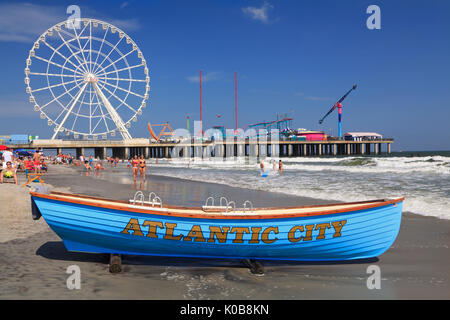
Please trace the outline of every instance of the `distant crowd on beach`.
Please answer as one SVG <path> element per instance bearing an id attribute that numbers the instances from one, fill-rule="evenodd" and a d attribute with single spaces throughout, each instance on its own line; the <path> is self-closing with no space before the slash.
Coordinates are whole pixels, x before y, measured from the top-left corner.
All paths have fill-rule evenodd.
<path id="1" fill-rule="evenodd" d="M 36 150 L 32 153 L 27 151 L 15 152 L 9 148 L 2 150 L 0 169 L 0 182 L 3 183 L 8 180 L 13 180 L 16 185 L 18 183 L 17 174 L 24 171 L 27 180 L 30 173 L 39 174 L 45 174 L 48 170 L 48 163 L 55 165 L 80 166 L 83 167 L 86 174 L 93 172 L 97 174 L 103 170 L 108 166 L 114 169 L 120 162 L 127 163 L 126 167 L 131 169 L 134 182 L 140 176 L 141 181 L 145 181 L 147 164 L 144 155 L 139 156 L 135 155 L 128 160 L 117 157 L 107 157 L 105 161 L 97 157 L 81 155 L 78 158 L 69 153 L 65 154 L 61 153 L 56 155 L 48 156 L 44 156 L 42 150 Z M 272 171 L 281 174 L 283 171 L 283 164 L 281 160 L 272 160 L 266 168 L 264 160 L 260 160 L 260 169 L 262 177 L 266 176 L 271 165 Z M 158 158 L 155 162 L 158 163 Z"/>
<path id="2" fill-rule="evenodd" d="M 0 183 L 3 184 L 7 180 L 12 179 L 16 185 L 18 183 L 17 174 L 20 172 L 24 172 L 27 179 L 30 173 L 39 174 L 47 172 L 48 168 L 46 161 L 47 159 L 43 155 L 41 150 L 37 150 L 32 154 L 28 152 L 24 153 L 14 152 L 11 148 L 7 148 L 2 151 L 0 170 Z"/>

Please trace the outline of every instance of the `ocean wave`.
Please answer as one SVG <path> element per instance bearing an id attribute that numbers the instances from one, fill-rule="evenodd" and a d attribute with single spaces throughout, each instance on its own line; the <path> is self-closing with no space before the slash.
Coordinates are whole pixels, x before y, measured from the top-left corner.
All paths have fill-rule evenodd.
<path id="1" fill-rule="evenodd" d="M 231 161 L 177 161 L 170 163 L 160 163 L 154 167 L 153 173 L 168 176 L 196 181 L 218 183 L 236 187 L 242 187 L 251 189 L 283 193 L 312 198 L 347 202 L 369 200 L 376 198 L 388 198 L 405 196 L 404 210 L 418 214 L 446 219 L 450 219 L 450 181 L 447 176 L 450 170 L 450 157 L 419 157 L 415 159 L 408 157 L 379 158 L 353 157 L 335 159 L 290 159 L 284 162 L 284 173 L 279 175 L 272 168 L 270 159 L 265 159 L 266 166 L 269 170 L 269 177 L 263 179 L 260 175 L 259 164 L 243 160 L 238 163 Z"/>

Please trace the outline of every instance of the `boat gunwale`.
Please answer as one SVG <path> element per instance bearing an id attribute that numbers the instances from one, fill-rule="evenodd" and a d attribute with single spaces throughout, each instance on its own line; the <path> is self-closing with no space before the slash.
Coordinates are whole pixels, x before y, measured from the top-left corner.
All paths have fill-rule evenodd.
<path id="1" fill-rule="evenodd" d="M 213 219 L 275 219 L 298 218 L 304 218 L 354 212 L 404 202 L 404 197 L 386 200 L 387 199 L 380 199 L 356 202 L 315 205 L 292 207 L 280 207 L 254 208 L 253 213 L 237 214 L 230 212 L 225 215 L 220 212 L 216 213 L 205 211 L 201 213 L 180 213 L 170 212 L 170 209 L 183 210 L 197 210 L 202 211 L 201 207 L 199 208 L 170 205 L 165 205 L 162 207 L 168 211 L 153 210 L 152 212 L 151 207 L 146 207 L 142 209 L 134 207 L 128 207 L 130 203 L 124 200 L 116 200 L 84 195 L 72 194 L 52 191 L 50 194 L 46 194 L 30 191 L 30 196 L 41 198 L 78 204 L 95 207 L 124 211 L 130 214 L 135 213 L 186 218 Z M 360 204 L 359 206 L 337 209 L 331 209 L 320 212 L 282 213 L 267 213 L 255 214 L 259 210 L 263 211 L 278 210 L 293 210 L 297 209 L 302 210 L 310 208 L 313 209 L 323 207 L 329 207 L 347 205 L 355 205 Z M 107 205 L 83 201 L 83 199 L 107 201 L 112 203 Z M 67 199 L 66 196 L 79 199 Z"/>

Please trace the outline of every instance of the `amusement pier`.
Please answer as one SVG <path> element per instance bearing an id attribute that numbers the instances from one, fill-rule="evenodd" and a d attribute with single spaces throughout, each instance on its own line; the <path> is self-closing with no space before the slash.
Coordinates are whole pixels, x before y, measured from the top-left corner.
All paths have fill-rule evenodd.
<path id="1" fill-rule="evenodd" d="M 149 137 L 133 138 L 128 129 L 142 117 L 148 103 L 150 87 L 149 67 L 137 44 L 122 30 L 106 22 L 95 19 L 81 18 L 82 29 L 77 33 L 72 25 L 61 22 L 51 27 L 40 36 L 30 49 L 24 70 L 26 91 L 33 108 L 51 129 L 51 139 L 41 139 L 35 136 L 25 135 L 0 136 L 0 145 L 5 144 L 14 151 L 35 150 L 55 150 L 57 154 L 70 153 L 79 157 L 86 154 L 94 154 L 96 158 L 104 159 L 110 156 L 127 159 L 136 155 L 148 158 L 174 158 L 285 157 L 337 156 L 390 154 L 393 139 L 387 139 L 375 132 L 342 132 L 342 103 L 357 87 L 356 83 L 339 99 L 319 121 L 320 126 L 335 109 L 338 117 L 338 130 L 336 136 L 320 131 L 313 131 L 303 128 L 294 129 L 291 116 L 277 114 L 276 120 L 251 124 L 238 124 L 237 72 L 234 72 L 234 128 L 226 128 L 220 113 L 216 115 L 214 130 L 221 133 L 221 139 L 210 138 L 197 130 L 194 123 L 194 132 L 189 129 L 189 113 L 197 111 L 187 110 L 188 114 L 177 114 L 187 119 L 186 135 L 178 136 L 167 122 L 163 124 L 148 124 Z M 202 69 L 199 73 L 199 122 L 202 123 L 203 106 L 202 101 Z M 76 54 L 66 42 L 78 43 Z M 61 32 L 72 39 L 61 43 Z M 105 49 L 110 43 L 117 43 L 112 49 Z M 163 127 L 157 134 L 157 127 Z M 61 60 L 53 62 L 56 57 Z M 278 133 L 271 135 L 275 129 Z M 237 132 L 245 132 L 242 136 Z M 118 49 L 119 42 L 122 48 Z"/>
<path id="2" fill-rule="evenodd" d="M 54 150 L 59 154 L 74 150 L 77 157 L 86 153 L 87 149 L 94 150 L 95 157 L 102 159 L 106 158 L 107 154 L 123 159 L 127 159 L 136 155 L 143 155 L 147 158 L 173 158 L 188 157 L 197 158 L 220 157 L 243 157 L 247 156 L 260 157 L 301 157 L 324 156 L 372 155 L 391 154 L 391 145 L 395 139 L 363 140 L 359 141 L 335 140 L 330 136 L 326 141 L 321 140 L 311 141 L 277 141 L 272 143 L 270 139 L 255 139 L 227 141 L 199 141 L 193 139 L 178 143 L 167 141 L 152 142 L 151 139 L 139 138 L 128 140 L 106 140 L 102 141 L 78 140 L 38 139 L 25 144 L 10 144 L 11 149 L 40 149 L 44 151 Z"/>

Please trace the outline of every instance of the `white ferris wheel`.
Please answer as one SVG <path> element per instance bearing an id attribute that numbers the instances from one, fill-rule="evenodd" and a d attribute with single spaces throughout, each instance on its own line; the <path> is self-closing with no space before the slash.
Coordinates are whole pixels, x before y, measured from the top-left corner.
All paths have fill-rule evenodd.
<path id="1" fill-rule="evenodd" d="M 40 119 L 46 119 L 49 126 L 54 126 L 53 140 L 59 135 L 72 135 L 76 139 L 106 139 L 109 135 L 113 137 L 119 134 L 125 139 L 133 139 L 128 131 L 132 122 L 136 122 L 146 105 L 150 88 L 149 83 L 150 79 L 147 65 L 142 53 L 134 41 L 120 29 L 108 23 L 96 19 L 81 18 L 78 26 L 74 23 L 62 22 L 50 28 L 41 35 L 34 44 L 26 61 L 25 76 L 26 92 L 30 95 L 29 101 L 34 104 L 34 110 L 40 113 Z"/>

